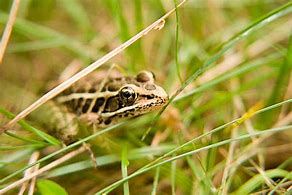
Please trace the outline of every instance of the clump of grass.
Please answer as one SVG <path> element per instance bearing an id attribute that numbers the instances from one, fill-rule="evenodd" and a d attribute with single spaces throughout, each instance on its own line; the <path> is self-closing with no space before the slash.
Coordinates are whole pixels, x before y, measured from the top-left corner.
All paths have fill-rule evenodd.
<path id="1" fill-rule="evenodd" d="M 58 145 L 59 141 L 39 130 L 48 128 L 32 117 L 19 122 L 20 126 L 16 126 L 0 136 L 1 147 L 0 169 L 1 181 L 0 192 L 10 187 L 12 193 L 17 192 L 17 187 L 24 171 L 38 164 L 43 168 L 50 167 L 36 178 L 36 190 L 41 194 L 81 194 L 85 193 L 142 194 L 221 194 L 284 193 L 291 190 L 291 122 L 291 84 L 292 44 L 291 29 L 287 28 L 291 23 L 292 2 L 243 1 L 239 2 L 203 1 L 188 1 L 181 7 L 177 7 L 174 15 L 167 19 L 163 29 L 148 34 L 110 62 L 121 64 L 128 72 L 134 72 L 144 69 L 152 70 L 156 75 L 157 82 L 168 90 L 170 97 L 169 104 L 158 113 L 150 114 L 106 128 L 65 147 L 49 152 L 51 147 Z M 58 3 L 53 0 L 50 5 L 55 9 L 49 9 L 41 2 L 20 3 L 19 12 L 0 68 L 1 80 L 1 124 L 6 124 L 17 113 L 34 101 L 27 93 L 33 93 L 39 97 L 38 91 L 42 91 L 47 81 L 57 77 L 66 66 L 76 59 L 81 60 L 84 65 L 89 64 L 139 32 L 142 28 L 156 20 L 168 10 L 175 7 L 179 1 L 124 1 L 87 2 L 62 0 Z M 88 141 L 92 141 L 92 148 L 99 168 L 95 170 L 88 156 L 79 146 Z M 1 4 L 0 25 L 4 27 L 8 19 L 10 4 Z M 111 134 L 107 150 L 94 140 L 98 136 Z M 29 165 L 30 154 L 39 150 L 43 156 Z M 41 18 L 31 13 L 35 5 L 45 14 Z"/>

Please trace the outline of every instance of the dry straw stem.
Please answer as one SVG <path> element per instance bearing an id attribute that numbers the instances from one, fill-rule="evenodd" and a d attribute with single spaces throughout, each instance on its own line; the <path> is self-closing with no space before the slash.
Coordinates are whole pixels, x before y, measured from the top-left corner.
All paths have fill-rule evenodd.
<path id="1" fill-rule="evenodd" d="M 24 178 L 28 176 L 34 172 L 38 169 L 39 164 L 36 165 L 26 170 L 24 174 Z M 31 156 L 30 161 L 29 159 L 29 164 L 31 164 L 35 163 L 38 159 L 40 153 L 38 152 L 40 151 L 38 151 L 34 152 Z M 29 183 L 29 181 L 27 181 L 23 183 L 19 191 L 18 195 L 20 195 L 24 194 L 25 190 L 26 190 Z M 30 190 L 31 189 L 31 185 L 34 185 L 35 181 L 35 176 L 32 180 L 32 182 L 30 186 Z M 33 181 L 34 179 L 34 183 Z"/>
<path id="2" fill-rule="evenodd" d="M 231 165 L 234 160 L 235 157 L 234 157 L 236 150 L 236 148 L 238 143 L 239 142 L 235 141 L 231 143 L 230 144 L 228 152 L 226 159 L 226 162 L 221 182 L 221 193 L 219 194 L 226 195 L 227 195 L 228 192 L 227 181 L 230 171 L 232 167 Z M 234 95 L 233 102 L 235 109 L 236 107 L 235 112 L 236 118 L 238 118 L 238 115 L 242 114 L 238 108 L 238 104 L 240 100 L 239 101 L 239 96 L 236 95 L 235 97 Z M 234 139 L 239 136 L 238 127 L 235 127 L 235 128 L 230 131 L 232 131 L 231 133 L 232 139 Z M 231 90 L 236 90 L 234 89 L 238 88 L 238 82 L 234 79 L 235 80 L 231 80 Z"/>
<path id="3" fill-rule="evenodd" d="M 14 119 L 9 122 L 3 127 L 0 130 L 0 134 L 7 130 L 17 123 L 17 122 L 25 117 L 40 106 L 60 93 L 82 78 L 89 74 L 109 60 L 121 52 L 139 39 L 154 29 L 161 29 L 163 24 L 164 24 L 166 18 L 170 16 L 175 10 L 175 8 L 174 8 L 168 12 L 163 16 L 131 38 L 127 41 L 122 44 L 99 59 L 82 70 L 50 91 L 37 100 L 28 107 L 18 114 Z M 182 2 L 177 5 L 177 8 L 183 5 L 186 1 L 187 0 L 183 0 Z"/>
<path id="4" fill-rule="evenodd" d="M 271 189 L 274 189 L 276 184 L 272 179 L 268 177 L 264 170 L 257 165 L 252 159 L 249 159 L 249 161 L 251 164 L 252 165 L 253 165 L 263 178 L 265 180 L 265 184 Z"/>
<path id="5" fill-rule="evenodd" d="M 73 151 L 47 165 L 27 176 L 15 182 L 0 190 L 0 194 L 3 194 L 12 189 L 31 179 L 32 179 L 41 174 L 51 169 L 68 160 L 81 153 L 85 151 L 86 149 L 86 148 L 82 146 L 76 150 Z"/>
<path id="6" fill-rule="evenodd" d="M 29 195 L 33 195 L 34 194 L 35 186 L 37 178 L 38 177 L 33 177 L 31 180 L 28 192 L 27 194 Z M 33 167 L 33 171 L 31 172 L 36 172 L 39 168 L 39 164 L 37 164 Z"/>
<path id="7" fill-rule="evenodd" d="M 9 39 L 10 35 L 12 31 L 13 26 L 16 19 L 18 9 L 20 1 L 21 0 L 14 0 L 12 5 L 8 20 L 4 31 L 3 34 L 0 44 L 0 65 L 2 62 L 3 58 Z"/>

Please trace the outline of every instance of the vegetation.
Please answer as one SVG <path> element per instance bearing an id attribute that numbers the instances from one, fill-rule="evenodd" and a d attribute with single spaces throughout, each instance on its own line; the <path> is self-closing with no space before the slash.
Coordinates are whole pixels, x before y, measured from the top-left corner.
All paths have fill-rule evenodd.
<path id="1" fill-rule="evenodd" d="M 167 91 L 170 97 L 169 104 L 161 110 L 102 129 L 67 146 L 62 146 L 61 141 L 46 133 L 50 127 L 44 122 L 50 120 L 37 112 L 46 106 L 46 103 L 0 135 L 0 193 L 13 194 L 27 190 L 24 186 L 35 184 L 34 192 L 38 194 L 232 194 L 292 194 L 292 112 L 292 81 L 291 77 L 292 59 L 292 1 L 282 0 L 251 0 L 235 1 L 213 0 L 188 0 L 181 7 L 178 0 L 133 0 L 82 1 L 78 0 L 23 0 L 18 5 L 17 18 L 14 23 L 7 47 L 0 45 L 5 52 L 0 68 L 0 127 L 3 127 L 19 113 L 45 94 L 46 90 L 56 85 L 56 81 L 68 67 L 87 67 L 132 37 L 172 9 L 177 8 L 165 21 L 111 59 L 102 67 L 95 70 L 107 69 L 112 64 L 118 64 L 122 67 L 124 74 L 134 75 L 141 70 L 149 70 L 155 73 L 157 82 Z M 8 19 L 12 14 L 11 9 L 13 0 L 0 2 L 0 31 L 3 36 Z M 83 143 L 89 143 L 97 163 L 96 169 Z M 58 166 L 50 166 L 56 162 Z"/>

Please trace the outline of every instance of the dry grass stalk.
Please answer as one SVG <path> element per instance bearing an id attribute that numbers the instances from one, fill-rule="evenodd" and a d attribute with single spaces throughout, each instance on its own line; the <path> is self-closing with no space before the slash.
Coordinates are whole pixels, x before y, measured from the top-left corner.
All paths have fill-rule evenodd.
<path id="1" fill-rule="evenodd" d="M 35 152 L 31 155 L 30 161 L 29 159 L 29 164 L 32 164 L 36 162 L 38 158 L 40 153 L 37 151 Z M 36 165 L 26 170 L 24 174 L 24 178 L 28 176 L 34 172 L 35 172 L 35 168 L 39 166 L 39 164 Z M 20 195 L 24 194 L 25 190 L 26 190 L 29 183 L 29 181 L 25 182 L 24 182 L 21 187 L 19 191 L 18 195 Z M 32 182 L 29 189 L 31 189 L 31 186 L 34 182 L 33 182 Z M 34 179 L 35 182 L 35 180 L 35 178 L 33 178 L 32 180 Z"/>
<path id="2" fill-rule="evenodd" d="M 26 177 L 23 178 L 15 182 L 0 190 L 0 194 L 3 194 L 12 189 L 18 186 L 43 173 L 57 166 L 79 154 L 85 151 L 86 149 L 86 148 L 82 146 L 76 150 L 73 151 L 56 160 L 49 164 L 45 166 L 40 169 L 39 169 Z"/>
<path id="3" fill-rule="evenodd" d="M 14 24 L 16 19 L 17 13 L 19 6 L 20 0 L 14 0 L 12 5 L 8 20 L 4 31 L 3 34 L 0 44 L 0 64 L 2 63 L 3 57 L 9 40 L 13 27 Z"/>

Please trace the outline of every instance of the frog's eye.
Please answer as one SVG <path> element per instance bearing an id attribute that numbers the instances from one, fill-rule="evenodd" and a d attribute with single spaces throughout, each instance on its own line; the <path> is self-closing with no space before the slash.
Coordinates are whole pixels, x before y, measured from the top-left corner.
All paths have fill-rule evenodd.
<path id="1" fill-rule="evenodd" d="M 128 86 L 127 87 L 123 87 L 119 92 L 119 96 L 122 102 L 126 105 L 132 105 L 135 101 L 137 97 L 137 95 L 133 88 Z"/>
<path id="2" fill-rule="evenodd" d="M 138 82 L 149 82 L 154 81 L 155 77 L 156 76 L 152 73 L 154 72 L 147 71 L 143 71 L 139 73 L 136 78 Z"/>

